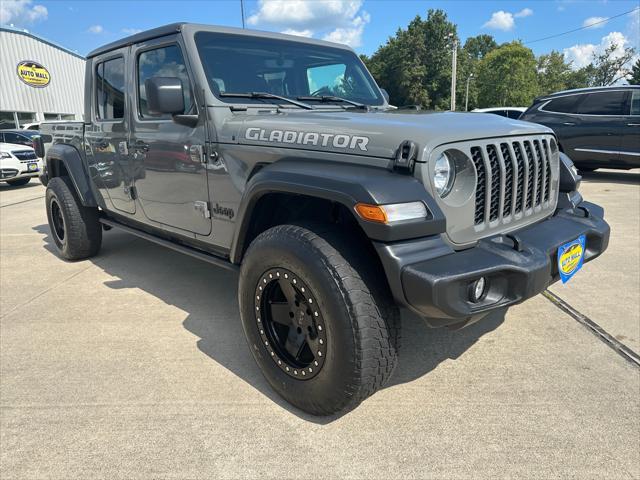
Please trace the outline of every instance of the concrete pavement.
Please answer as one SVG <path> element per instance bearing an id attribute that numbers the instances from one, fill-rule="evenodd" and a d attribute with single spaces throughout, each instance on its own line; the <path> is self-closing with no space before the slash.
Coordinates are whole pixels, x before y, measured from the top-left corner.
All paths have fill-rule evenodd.
<path id="1" fill-rule="evenodd" d="M 271 391 L 249 354 L 240 325 L 233 274 L 116 231 L 106 232 L 102 254 L 89 261 L 66 263 L 53 254 L 42 200 L 30 200 L 45 192 L 41 186 L 13 189 L 0 187 L 0 479 L 46 478 L 422 478 L 640 478 L 640 371 L 541 296 L 458 332 L 426 329 L 418 319 L 403 314 L 403 348 L 398 369 L 389 386 L 346 415 L 315 419 L 290 407 Z M 638 236 L 614 225 L 633 225 L 627 211 L 610 206 L 638 198 L 638 182 L 620 190 L 620 180 L 610 179 L 594 188 L 611 189 L 601 196 L 614 231 L 610 250 L 557 293 L 603 326 L 632 333 L 639 322 L 631 288 L 640 278 L 638 263 L 626 262 L 627 282 L 612 282 L 621 246 L 639 251 Z"/>

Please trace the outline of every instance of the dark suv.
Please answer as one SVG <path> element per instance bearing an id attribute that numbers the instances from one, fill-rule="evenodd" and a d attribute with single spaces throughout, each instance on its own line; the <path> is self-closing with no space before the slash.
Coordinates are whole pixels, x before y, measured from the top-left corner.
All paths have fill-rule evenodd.
<path id="1" fill-rule="evenodd" d="M 610 168 L 627 169 L 640 167 L 640 86 L 615 86 L 563 91 L 535 99 L 533 105 L 524 113 L 520 119 L 545 125 L 553 129 L 559 140 L 561 150 L 569 156 L 581 171 L 591 171 L 597 168 Z"/>

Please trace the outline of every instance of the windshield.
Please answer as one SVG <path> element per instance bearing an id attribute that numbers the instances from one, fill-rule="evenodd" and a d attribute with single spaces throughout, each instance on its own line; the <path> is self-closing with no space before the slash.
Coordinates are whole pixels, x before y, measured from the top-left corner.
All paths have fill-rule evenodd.
<path id="1" fill-rule="evenodd" d="M 220 94 L 263 92 L 293 98 L 304 96 L 334 96 L 369 105 L 381 105 L 385 102 L 373 80 L 358 58 L 352 51 L 285 40 L 278 40 L 241 35 L 206 32 L 198 32 L 195 37 L 198 50 L 211 89 L 218 99 Z M 270 100 L 224 97 L 224 102 L 235 103 L 275 102 Z"/>

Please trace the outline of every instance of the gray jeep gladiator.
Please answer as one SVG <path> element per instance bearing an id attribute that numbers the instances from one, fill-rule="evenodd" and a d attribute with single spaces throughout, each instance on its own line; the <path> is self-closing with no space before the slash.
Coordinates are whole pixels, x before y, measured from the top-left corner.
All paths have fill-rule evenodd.
<path id="1" fill-rule="evenodd" d="M 386 383 L 397 364 L 399 340 L 399 307 L 408 308 L 432 326 L 460 327 L 538 294 L 557 279 L 565 280 L 606 249 L 610 232 L 600 207 L 584 201 L 578 191 L 580 179 L 570 160 L 558 150 L 557 140 L 550 128 L 491 115 L 456 113 L 405 114 L 392 111 L 386 93 L 380 89 L 356 54 L 344 45 L 278 34 L 181 23 L 146 31 L 99 48 L 87 56 L 84 122 L 45 124 L 38 148 L 45 155 L 46 208 L 53 239 L 63 259 L 78 260 L 97 255 L 104 232 L 114 227 L 239 273 L 239 309 L 250 350 L 269 383 L 283 398 L 304 411 L 321 416 L 353 408 Z"/>

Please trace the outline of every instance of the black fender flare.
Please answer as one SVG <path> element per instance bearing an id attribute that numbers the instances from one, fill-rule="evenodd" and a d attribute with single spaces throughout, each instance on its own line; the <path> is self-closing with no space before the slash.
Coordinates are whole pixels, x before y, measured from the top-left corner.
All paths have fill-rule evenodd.
<path id="1" fill-rule="evenodd" d="M 88 207 L 97 207 L 98 205 L 95 196 L 91 187 L 91 182 L 80 153 L 75 147 L 65 144 L 56 144 L 48 149 L 45 160 L 46 164 L 47 176 L 49 180 L 55 175 L 55 169 L 52 169 L 52 163 L 57 160 L 63 164 L 75 188 L 77 194 L 83 206 Z"/>
<path id="2" fill-rule="evenodd" d="M 329 200 L 343 205 L 352 212 L 366 235 L 372 240 L 388 242 L 418 238 L 445 232 L 445 216 L 421 183 L 412 176 L 392 172 L 386 169 L 359 165 L 287 159 L 265 166 L 252 176 L 248 181 L 239 206 L 238 215 L 239 222 L 234 234 L 230 255 L 232 262 L 239 263 L 245 249 L 246 240 L 254 209 L 259 201 L 264 195 L 272 193 L 289 193 Z M 391 225 L 371 222 L 363 219 L 356 214 L 354 207 L 359 203 L 378 205 L 413 202 L 420 201 L 426 205 L 428 214 L 425 219 L 404 221 Z"/>

